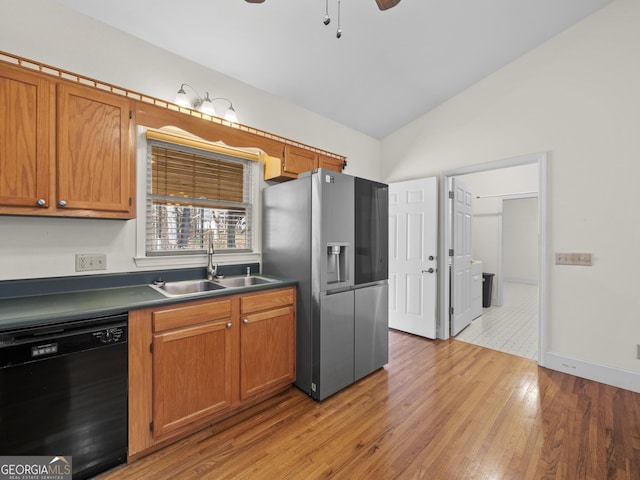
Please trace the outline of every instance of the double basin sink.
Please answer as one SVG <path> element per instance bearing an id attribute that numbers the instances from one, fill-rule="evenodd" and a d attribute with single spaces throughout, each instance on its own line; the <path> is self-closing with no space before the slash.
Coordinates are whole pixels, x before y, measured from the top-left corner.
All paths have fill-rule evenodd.
<path id="1" fill-rule="evenodd" d="M 216 278 L 212 280 L 202 279 L 190 280 L 152 284 L 151 287 L 168 297 L 176 297 L 199 294 L 213 291 L 246 287 L 257 285 L 280 283 L 281 281 L 276 279 L 268 278 L 261 276 L 252 275 L 250 276 L 237 276 Z"/>

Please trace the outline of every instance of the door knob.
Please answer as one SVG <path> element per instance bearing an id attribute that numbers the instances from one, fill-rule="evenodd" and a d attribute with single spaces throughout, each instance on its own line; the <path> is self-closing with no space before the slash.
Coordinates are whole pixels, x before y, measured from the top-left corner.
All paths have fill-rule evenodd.
<path id="1" fill-rule="evenodd" d="M 421 273 L 433 273 L 435 272 L 434 268 L 431 268 L 430 266 L 430 268 L 426 270 L 422 270 Z"/>

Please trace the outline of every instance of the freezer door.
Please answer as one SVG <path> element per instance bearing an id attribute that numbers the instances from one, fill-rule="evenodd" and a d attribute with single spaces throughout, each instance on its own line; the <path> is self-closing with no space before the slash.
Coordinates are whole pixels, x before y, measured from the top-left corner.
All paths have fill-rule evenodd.
<path id="1" fill-rule="evenodd" d="M 319 355 L 315 377 L 315 390 L 312 394 L 313 398 L 321 400 L 353 383 L 354 379 L 354 291 L 348 291 L 329 295 L 325 295 L 320 298 L 319 336 L 315 337 L 319 340 L 317 347 Z"/>
<path id="2" fill-rule="evenodd" d="M 355 289 L 355 332 L 354 375 L 356 381 L 388 363 L 388 287 L 387 282 L 362 288 Z"/>

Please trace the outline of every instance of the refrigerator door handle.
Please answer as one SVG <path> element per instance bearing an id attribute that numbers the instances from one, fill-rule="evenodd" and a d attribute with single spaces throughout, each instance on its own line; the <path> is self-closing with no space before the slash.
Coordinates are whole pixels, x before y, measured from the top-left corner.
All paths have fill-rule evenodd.
<path id="1" fill-rule="evenodd" d="M 354 290 L 371 287 L 371 286 L 382 285 L 388 284 L 388 279 L 383 279 L 385 280 L 382 280 L 366 283 L 355 285 L 351 288 Z"/>
<path id="2" fill-rule="evenodd" d="M 352 290 L 352 286 L 346 286 L 348 287 L 339 288 L 337 289 L 324 291 L 320 292 L 320 296 L 327 296 L 345 292 Z"/>

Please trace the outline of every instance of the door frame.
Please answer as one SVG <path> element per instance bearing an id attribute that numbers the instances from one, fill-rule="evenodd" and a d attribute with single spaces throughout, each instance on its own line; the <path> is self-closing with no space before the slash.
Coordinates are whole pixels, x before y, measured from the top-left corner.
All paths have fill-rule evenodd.
<path id="1" fill-rule="evenodd" d="M 452 239 L 451 205 L 449 199 L 448 187 L 450 178 L 456 176 L 530 164 L 538 164 L 538 228 L 539 232 L 538 245 L 538 268 L 539 282 L 538 295 L 539 347 L 538 364 L 545 367 L 546 361 L 548 320 L 547 315 L 548 296 L 547 289 L 548 278 L 547 263 L 547 207 L 548 203 L 547 180 L 547 152 L 541 152 L 532 154 L 447 170 L 440 173 L 441 196 L 439 204 L 439 236 L 440 242 L 439 251 L 440 293 L 437 332 L 438 339 L 448 339 L 450 335 L 449 317 L 450 305 L 450 290 L 449 251 Z"/>

